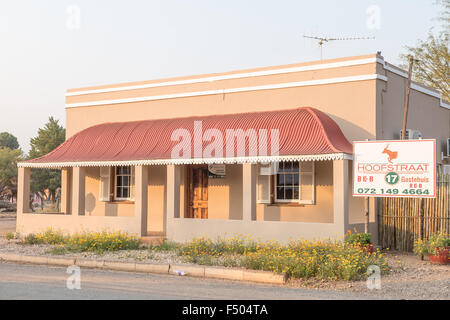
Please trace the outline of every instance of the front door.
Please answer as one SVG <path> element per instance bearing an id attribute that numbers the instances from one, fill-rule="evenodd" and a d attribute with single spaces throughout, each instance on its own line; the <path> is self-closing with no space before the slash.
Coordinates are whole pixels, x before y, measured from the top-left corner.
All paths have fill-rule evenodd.
<path id="1" fill-rule="evenodd" d="M 188 218 L 195 218 L 208 219 L 208 166 L 191 166 L 189 169 L 189 187 L 190 185 L 189 193 Z"/>

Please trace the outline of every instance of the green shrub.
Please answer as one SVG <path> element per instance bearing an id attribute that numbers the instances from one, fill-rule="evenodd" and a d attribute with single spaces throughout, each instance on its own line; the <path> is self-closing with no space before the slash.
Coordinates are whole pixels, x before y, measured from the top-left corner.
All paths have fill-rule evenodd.
<path id="1" fill-rule="evenodd" d="M 41 244 L 43 243 L 42 239 L 41 239 L 36 235 L 32 233 L 30 233 L 24 237 L 23 242 L 25 244 L 32 245 L 37 244 Z"/>
<path id="2" fill-rule="evenodd" d="M 17 239 L 18 237 L 17 233 L 9 231 L 8 231 L 4 233 L 4 237 L 8 240 L 10 240 Z"/>
<path id="3" fill-rule="evenodd" d="M 426 255 L 436 255 L 438 250 L 450 246 L 450 236 L 441 231 L 434 234 L 428 239 L 420 240 L 422 239 L 416 239 L 414 243 L 414 253 L 419 256 Z"/>
<path id="4" fill-rule="evenodd" d="M 177 243 L 172 241 L 164 240 L 161 244 L 157 245 L 154 245 L 150 244 L 148 249 L 150 250 L 159 251 L 176 251 L 179 249 L 180 245 Z"/>
<path id="5" fill-rule="evenodd" d="M 59 244 L 64 244 L 66 241 L 66 237 L 61 233 L 63 232 L 54 231 L 53 229 L 49 228 L 44 233 L 36 235 L 42 240 L 43 243 L 48 244 L 54 245 Z"/>
<path id="6" fill-rule="evenodd" d="M 351 231 L 348 231 L 346 235 L 345 234 L 344 242 L 351 244 L 358 244 L 362 246 L 363 246 L 367 245 L 371 243 L 371 234 L 367 233 L 360 233 L 354 232 L 356 233 L 351 233 Z"/>
<path id="7" fill-rule="evenodd" d="M 255 252 L 257 245 L 253 240 L 244 238 L 243 236 L 238 236 L 233 238 L 223 239 L 219 238 L 215 241 L 202 237 L 195 238 L 191 241 L 186 243 L 179 248 L 179 255 L 194 257 L 207 255 L 217 257 L 221 256 L 225 254 L 237 254 L 241 255 L 247 252 Z"/>

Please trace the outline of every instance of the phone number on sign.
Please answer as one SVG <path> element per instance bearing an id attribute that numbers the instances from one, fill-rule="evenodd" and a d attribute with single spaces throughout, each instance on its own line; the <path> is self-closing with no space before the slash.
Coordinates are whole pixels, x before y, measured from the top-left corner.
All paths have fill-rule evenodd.
<path id="1" fill-rule="evenodd" d="M 400 189 L 394 188 L 390 189 L 378 188 L 358 188 L 357 190 L 357 194 L 365 194 L 386 195 L 428 195 L 430 194 L 430 190 L 426 189 Z"/>

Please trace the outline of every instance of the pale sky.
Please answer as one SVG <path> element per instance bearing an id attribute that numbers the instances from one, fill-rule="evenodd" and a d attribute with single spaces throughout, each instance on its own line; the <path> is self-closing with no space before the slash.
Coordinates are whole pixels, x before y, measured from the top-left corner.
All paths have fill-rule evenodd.
<path id="1" fill-rule="evenodd" d="M 324 59 L 375 53 L 380 50 L 387 61 L 397 64 L 404 45 L 414 45 L 418 39 L 424 39 L 429 29 L 440 24 L 435 20 L 439 11 L 433 0 L 340 0 L 318 0 L 314 1 L 288 0 L 267 1 L 263 0 L 120 0 L 13 0 L 0 0 L 0 132 L 7 131 L 17 136 L 22 149 L 27 152 L 29 148 L 29 139 L 37 134 L 37 129 L 45 124 L 50 114 L 65 124 L 65 89 L 94 85 L 156 79 L 166 77 L 208 73 L 309 61 L 320 59 L 320 51 L 316 42 L 302 38 L 303 34 L 335 37 L 358 36 L 375 36 L 376 40 L 349 41 L 329 43 L 324 46 Z M 374 15 L 373 7 L 380 12 L 378 21 Z M 80 13 L 79 26 L 76 18 L 78 9 Z"/>

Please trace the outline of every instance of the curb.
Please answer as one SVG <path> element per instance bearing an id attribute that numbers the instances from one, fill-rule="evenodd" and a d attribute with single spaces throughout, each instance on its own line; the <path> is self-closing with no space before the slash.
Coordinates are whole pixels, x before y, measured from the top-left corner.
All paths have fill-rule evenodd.
<path id="1" fill-rule="evenodd" d="M 240 280 L 240 281 L 244 280 L 243 274 L 243 270 L 235 269 L 229 269 L 217 267 L 205 267 L 205 277 L 212 278 L 220 279 L 235 280 Z"/>
<path id="2" fill-rule="evenodd" d="M 168 264 L 152 264 L 136 263 L 135 268 L 136 272 L 151 273 L 165 274 L 169 274 L 170 265 Z"/>
<path id="3" fill-rule="evenodd" d="M 246 281 L 265 283 L 280 284 L 284 284 L 287 282 L 288 278 L 287 274 L 276 274 L 271 272 L 256 270 L 244 270 L 243 273 L 243 280 Z"/>
<path id="4" fill-rule="evenodd" d="M 105 270 L 110 270 L 132 272 L 178 275 L 206 278 L 253 282 L 271 284 L 285 284 L 287 280 L 287 274 L 275 274 L 269 271 L 238 269 L 204 266 L 199 266 L 176 264 L 153 264 L 129 262 L 106 261 L 100 260 L 78 259 L 74 257 L 57 257 L 35 256 L 5 253 L 0 253 L 0 261 L 27 263 L 40 265 L 61 266 L 68 266 L 75 265 L 86 268 L 93 268 Z"/>
<path id="5" fill-rule="evenodd" d="M 195 266 L 185 265 L 175 264 L 173 265 L 169 265 L 169 274 L 178 274 L 178 272 L 183 272 L 188 275 L 196 277 L 205 277 L 205 267 L 201 266 Z"/>

